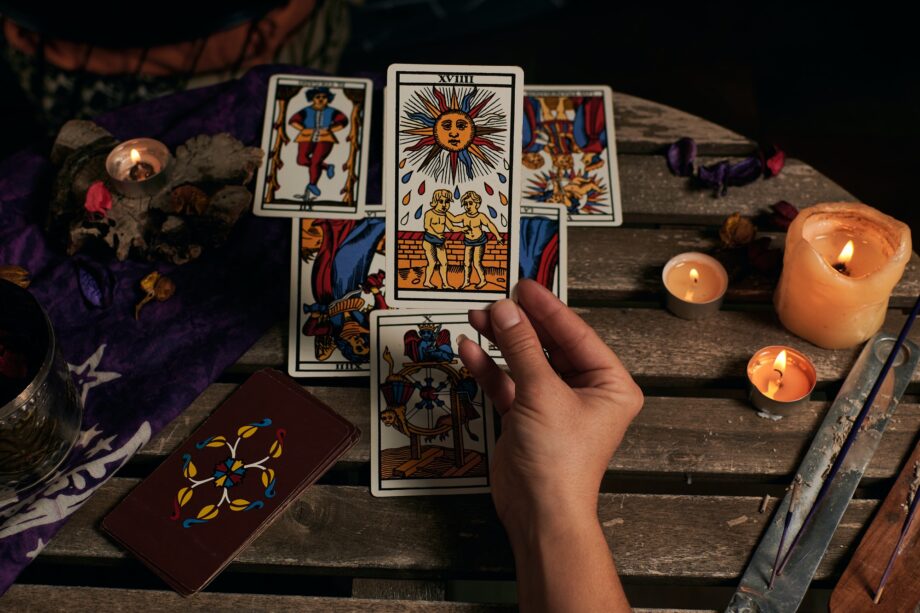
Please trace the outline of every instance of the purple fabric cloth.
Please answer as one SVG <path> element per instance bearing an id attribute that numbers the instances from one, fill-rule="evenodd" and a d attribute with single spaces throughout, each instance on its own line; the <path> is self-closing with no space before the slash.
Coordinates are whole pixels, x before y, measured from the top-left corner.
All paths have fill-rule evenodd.
<path id="1" fill-rule="evenodd" d="M 165 263 L 105 261 L 117 280 L 113 303 L 106 309 L 89 308 L 80 295 L 74 262 L 46 238 L 40 227 L 54 172 L 48 159 L 25 151 L 0 163 L 0 263 L 22 265 L 32 273 L 32 292 L 50 315 L 64 359 L 70 364 L 85 406 L 81 439 L 51 484 L 38 493 L 0 507 L 0 593 L 4 592 L 76 509 L 147 441 L 176 416 L 287 311 L 290 221 L 246 216 L 238 223 L 224 247 L 208 250 L 199 259 L 179 268 Z M 259 146 L 268 77 L 277 72 L 310 73 L 300 68 L 263 66 L 252 70 L 238 80 L 141 103 L 99 117 L 96 121 L 121 139 L 143 136 L 158 138 L 173 149 L 194 135 L 228 132 L 246 144 Z M 176 295 L 165 303 L 149 303 L 135 322 L 133 308 L 140 298 L 139 280 L 155 268 L 176 282 Z M 379 161 L 374 168 L 377 181 L 368 191 L 372 198 L 379 198 Z"/>

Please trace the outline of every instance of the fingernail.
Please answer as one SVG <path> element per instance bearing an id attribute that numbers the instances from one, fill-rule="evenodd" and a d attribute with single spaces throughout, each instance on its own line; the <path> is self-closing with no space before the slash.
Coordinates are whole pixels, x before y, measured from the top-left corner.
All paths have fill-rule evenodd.
<path id="1" fill-rule="evenodd" d="M 458 350 L 461 345 L 462 345 L 464 341 L 469 340 L 467 336 L 466 335 L 461 333 L 457 335 L 456 340 L 457 338 L 457 344 Z"/>
<path id="2" fill-rule="evenodd" d="M 516 325 L 521 321 L 520 312 L 516 304 L 512 300 L 504 299 L 493 304 L 490 309 L 491 317 L 493 326 L 501 330 L 506 330 L 511 328 Z"/>

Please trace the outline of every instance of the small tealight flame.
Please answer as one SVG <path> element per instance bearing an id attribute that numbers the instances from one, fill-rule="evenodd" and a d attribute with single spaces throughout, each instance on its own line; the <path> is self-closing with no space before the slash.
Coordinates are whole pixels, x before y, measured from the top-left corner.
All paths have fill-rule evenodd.
<path id="1" fill-rule="evenodd" d="M 774 360 L 773 369 L 778 372 L 779 372 L 781 376 L 785 372 L 787 363 L 787 353 L 785 349 L 780 351 L 780 352 Z"/>
<path id="2" fill-rule="evenodd" d="M 852 240 L 848 240 L 848 241 L 839 254 L 837 260 L 839 264 L 846 265 L 850 262 L 853 256 L 854 252 L 854 244 Z"/>
<path id="3" fill-rule="evenodd" d="M 698 283 L 699 281 L 699 273 L 696 268 L 691 268 L 689 275 L 694 284 Z"/>
<path id="4" fill-rule="evenodd" d="M 130 151 L 130 157 L 132 164 L 136 164 L 141 161 L 141 156 L 140 154 L 136 149 L 132 148 Z"/>
<path id="5" fill-rule="evenodd" d="M 768 381 L 767 388 L 765 395 L 769 398 L 773 399 L 782 385 L 782 381 L 787 365 L 787 355 L 786 350 L 781 350 L 775 359 L 773 365 L 774 376 Z"/>

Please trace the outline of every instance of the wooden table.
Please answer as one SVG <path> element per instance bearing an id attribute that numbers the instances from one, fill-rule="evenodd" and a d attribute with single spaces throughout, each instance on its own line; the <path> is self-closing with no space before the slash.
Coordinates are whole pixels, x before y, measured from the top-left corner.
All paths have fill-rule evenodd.
<path id="1" fill-rule="evenodd" d="M 773 286 L 761 280 L 733 285 L 722 313 L 696 323 L 680 320 L 660 308 L 660 270 L 670 256 L 681 251 L 710 249 L 718 241 L 716 227 L 732 211 L 755 216 L 780 199 L 801 206 L 856 198 L 803 162 L 791 159 L 778 177 L 731 190 L 720 200 L 668 172 L 661 149 L 683 135 L 697 139 L 703 164 L 752 153 L 756 145 L 743 137 L 684 112 L 623 94 L 615 95 L 617 142 L 625 223 L 621 228 L 574 228 L 569 231 L 569 294 L 570 302 L 619 355 L 647 395 L 645 405 L 609 466 L 598 511 L 621 575 L 635 605 L 723 608 L 828 404 L 857 356 L 858 350 L 825 351 L 792 336 L 780 326 L 770 303 Z M 303 380 L 310 390 L 361 427 L 363 438 L 320 483 L 309 490 L 203 594 L 183 601 L 99 531 L 99 520 L 253 371 L 268 366 L 285 370 L 285 320 L 273 328 L 76 513 L 0 603 L 4 611 L 70 607 L 98 611 L 159 609 L 188 611 L 287 609 L 333 611 L 477 611 L 509 608 L 451 602 L 483 594 L 513 594 L 512 554 L 487 496 L 374 499 L 369 492 L 368 381 Z M 816 575 L 813 592 L 832 588 L 863 530 L 907 454 L 920 427 L 920 404 L 909 395 L 898 409 Z M 745 400 L 744 366 L 755 349 L 768 344 L 787 344 L 804 349 L 816 363 L 819 381 L 815 400 L 800 414 L 775 422 L 759 418 Z M 916 253 L 892 299 L 885 328 L 897 332 L 920 287 Z M 759 510 L 766 494 L 772 495 L 764 513 Z M 919 373 L 908 393 L 917 393 Z"/>

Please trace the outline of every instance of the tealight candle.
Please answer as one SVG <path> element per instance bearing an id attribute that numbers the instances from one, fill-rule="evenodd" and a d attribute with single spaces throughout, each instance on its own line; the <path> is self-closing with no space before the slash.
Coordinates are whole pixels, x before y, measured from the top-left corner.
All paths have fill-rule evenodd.
<path id="1" fill-rule="evenodd" d="M 821 347 L 832 349 L 851 347 L 868 339 L 879 330 L 884 321 L 891 292 L 901 277 L 911 254 L 910 230 L 906 225 L 866 205 L 854 203 L 832 203 L 816 205 L 803 210 L 790 225 L 786 241 L 783 269 L 774 298 L 777 312 L 784 326 L 797 335 Z"/>
<path id="2" fill-rule="evenodd" d="M 171 158 L 168 148 L 161 142 L 148 138 L 139 138 L 126 141 L 115 147 L 106 158 L 106 169 L 110 177 L 110 181 L 118 192 L 130 197 L 150 196 L 160 190 L 165 183 L 168 166 Z"/>
<path id="3" fill-rule="evenodd" d="M 761 349 L 752 356 L 747 367 L 747 374 L 750 386 L 750 399 L 756 408 L 773 413 L 780 412 L 803 407 L 808 401 L 816 383 L 816 371 L 812 362 L 802 353 L 790 347 L 778 346 L 769 346 Z"/>
<path id="4" fill-rule="evenodd" d="M 677 316 L 687 319 L 698 319 L 709 315 L 719 310 L 728 284 L 728 277 L 724 268 L 717 260 L 705 254 L 696 252 L 686 252 L 673 257 L 665 266 L 662 272 L 662 280 L 667 293 L 666 300 L 667 308 Z"/>

